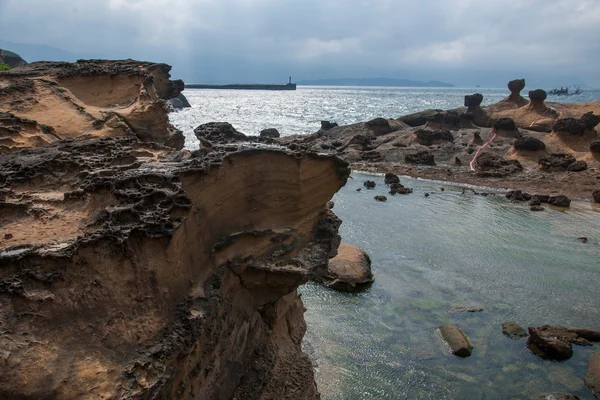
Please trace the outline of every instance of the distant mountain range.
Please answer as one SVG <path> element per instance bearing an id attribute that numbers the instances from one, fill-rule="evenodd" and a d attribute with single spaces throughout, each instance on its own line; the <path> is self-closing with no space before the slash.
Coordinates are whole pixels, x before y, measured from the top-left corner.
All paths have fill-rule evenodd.
<path id="1" fill-rule="evenodd" d="M 434 80 L 426 82 L 422 81 L 417 81 L 405 79 L 385 78 L 341 78 L 339 79 L 326 79 L 306 80 L 298 81 L 297 85 L 318 86 L 383 86 L 406 87 L 455 87 L 451 84 Z"/>

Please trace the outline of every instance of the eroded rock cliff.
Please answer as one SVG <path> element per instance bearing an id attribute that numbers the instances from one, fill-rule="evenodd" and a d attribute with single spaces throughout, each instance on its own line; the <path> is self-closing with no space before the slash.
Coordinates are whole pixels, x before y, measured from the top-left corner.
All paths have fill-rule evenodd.
<path id="1" fill-rule="evenodd" d="M 24 148 L 50 144 L 62 139 L 83 139 L 99 137 L 135 136 L 144 141 L 153 141 L 178 149 L 183 148 L 184 140 L 182 133 L 174 128 L 168 121 L 166 100 L 179 94 L 183 88 L 183 82 L 170 80 L 169 65 L 129 60 L 116 61 L 96 60 L 81 60 L 75 63 L 57 62 L 38 62 L 29 64 L 0 73 L 0 154 Z M 7 124 L 9 119 L 13 121 L 29 121 Z"/>
<path id="2" fill-rule="evenodd" d="M 65 140 L 46 146 L 0 155 L 0 398 L 6 399 L 233 399 L 319 399 L 311 363 L 300 348 L 306 327 L 303 317 L 304 309 L 296 288 L 313 276 L 315 268 L 324 268 L 337 249 L 339 220 L 325 205 L 350 174 L 347 164 L 335 157 L 237 144 L 192 154 L 129 137 L 82 140 Z"/>

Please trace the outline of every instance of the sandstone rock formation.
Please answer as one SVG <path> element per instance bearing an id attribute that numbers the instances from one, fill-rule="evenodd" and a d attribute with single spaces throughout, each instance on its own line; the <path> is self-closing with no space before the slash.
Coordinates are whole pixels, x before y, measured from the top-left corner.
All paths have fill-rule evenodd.
<path id="1" fill-rule="evenodd" d="M 341 242 L 337 250 L 337 255 L 329 261 L 327 270 L 322 273 L 317 275 L 316 280 L 321 282 L 328 286 L 337 290 L 348 292 L 354 292 L 364 289 L 372 284 L 374 280 L 371 270 L 371 259 L 364 251 L 355 246 Z"/>
<path id="2" fill-rule="evenodd" d="M 304 309 L 296 288 L 326 267 L 337 249 L 339 220 L 325 205 L 350 175 L 347 164 L 335 157 L 238 145 L 214 145 L 211 153 L 193 154 L 130 137 L 66 141 L 0 155 L 0 223 L 3 239 L 0 243 L 0 399 L 86 398 L 155 399 L 318 399 L 311 363 L 300 347 L 305 330 Z"/>
<path id="3" fill-rule="evenodd" d="M 62 139 L 86 139 L 96 137 L 135 136 L 146 142 L 152 141 L 178 149 L 183 148 L 184 136 L 170 124 L 166 113 L 167 105 L 166 100 L 179 94 L 183 86 L 183 81 L 169 81 L 169 65 L 130 60 L 116 61 L 94 60 L 82 60 L 75 63 L 55 62 L 36 62 L 0 73 L 0 112 L 16 120 L 34 121 L 25 127 L 11 129 L 5 125 L 0 132 L 0 154 L 24 148 L 50 144 Z"/>

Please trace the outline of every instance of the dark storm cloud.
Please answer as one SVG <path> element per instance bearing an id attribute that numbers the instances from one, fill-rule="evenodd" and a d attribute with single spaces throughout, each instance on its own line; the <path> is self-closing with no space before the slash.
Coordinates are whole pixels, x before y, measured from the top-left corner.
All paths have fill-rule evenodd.
<path id="1" fill-rule="evenodd" d="M 521 73 L 548 75 L 577 76 L 591 84 L 600 85 L 600 78 L 596 72 L 600 57 L 600 2 L 596 0 L 424 0 L 420 1 L 362 0 L 195 0 L 88 0 L 76 2 L 61 0 L 0 0 L 0 38 L 14 42 L 47 44 L 90 56 L 159 59 L 170 63 L 183 75 L 195 74 L 200 79 L 230 79 L 234 76 L 251 78 L 287 71 L 309 78 L 358 74 L 365 76 L 383 75 L 429 79 L 440 78 L 464 80 L 477 73 L 499 76 Z"/>

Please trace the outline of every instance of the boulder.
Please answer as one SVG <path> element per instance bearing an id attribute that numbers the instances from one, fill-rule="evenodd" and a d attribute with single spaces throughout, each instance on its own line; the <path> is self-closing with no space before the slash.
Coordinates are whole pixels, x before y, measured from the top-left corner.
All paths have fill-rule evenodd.
<path id="1" fill-rule="evenodd" d="M 586 329 L 544 325 L 539 327 L 529 327 L 528 329 L 530 336 L 528 340 L 528 347 L 541 358 L 560 361 L 565 360 L 571 357 L 573 353 L 572 344 L 584 346 L 592 346 L 591 341 L 600 341 L 600 331 Z"/>
<path id="2" fill-rule="evenodd" d="M 548 195 L 538 194 L 536 194 L 532 197 L 538 198 L 540 202 L 544 203 L 548 203 L 550 196 Z"/>
<path id="3" fill-rule="evenodd" d="M 249 138 L 244 134 L 236 130 L 230 123 L 224 122 L 211 122 L 209 123 L 203 124 L 194 129 L 194 134 L 200 141 L 202 145 L 209 146 L 215 144 L 225 144 L 249 140 Z"/>
<path id="4" fill-rule="evenodd" d="M 545 394 L 537 395 L 534 397 L 530 399 L 532 400 L 580 400 L 580 398 L 576 395 L 568 393 L 556 392 L 552 393 L 549 393 Z"/>
<path id="5" fill-rule="evenodd" d="M 390 190 L 389 194 L 393 195 L 398 194 L 409 194 L 413 192 L 412 188 L 407 188 L 402 185 L 398 183 L 394 183 L 390 185 Z"/>
<path id="6" fill-rule="evenodd" d="M 473 347 L 470 341 L 465 333 L 457 327 L 452 325 L 447 324 L 439 327 L 440 332 L 444 340 L 449 346 L 452 353 L 453 354 L 460 357 L 467 357 L 471 355 Z"/>
<path id="7" fill-rule="evenodd" d="M 434 156 L 431 152 L 427 151 L 421 151 L 419 152 L 405 155 L 405 162 L 413 164 L 424 165 L 436 165 L 434 160 Z"/>
<path id="8" fill-rule="evenodd" d="M 528 136 L 523 136 L 516 139 L 514 145 L 515 150 L 520 151 L 543 151 L 546 147 L 543 141 L 534 137 Z"/>
<path id="9" fill-rule="evenodd" d="M 597 349 L 591 356 L 588 362 L 588 366 L 586 374 L 584 380 L 586 386 L 593 394 L 596 398 L 600 399 L 600 349 Z"/>
<path id="10" fill-rule="evenodd" d="M 497 156 L 487 152 L 483 152 L 478 156 L 474 165 L 478 175 L 486 177 L 501 177 L 520 172 L 524 169 L 518 160 L 507 160 L 499 156 Z"/>
<path id="11" fill-rule="evenodd" d="M 545 208 L 539 205 L 531 205 L 530 207 L 530 211 L 535 211 L 535 212 L 539 211 L 543 211 L 544 209 Z"/>
<path id="12" fill-rule="evenodd" d="M 428 146 L 439 143 L 448 142 L 453 142 L 454 138 L 452 134 L 449 130 L 438 130 L 420 129 L 416 131 L 415 130 L 414 135 L 417 142 L 422 145 Z"/>
<path id="13" fill-rule="evenodd" d="M 540 169 L 548 171 L 566 171 L 569 166 L 577 160 L 573 155 L 566 153 L 552 153 L 548 156 L 543 156 L 538 159 L 538 165 Z"/>
<path id="14" fill-rule="evenodd" d="M 392 173 L 386 173 L 384 179 L 385 184 L 396 184 L 400 183 L 400 180 L 398 176 Z"/>
<path id="15" fill-rule="evenodd" d="M 184 108 L 191 108 L 191 105 L 183 93 L 180 92 L 175 98 L 181 101 L 183 109 Z"/>
<path id="16" fill-rule="evenodd" d="M 324 120 L 325 121 L 321 121 L 321 130 L 326 131 L 338 126 L 339 125 L 335 122 L 326 121 Z"/>
<path id="17" fill-rule="evenodd" d="M 600 189 L 597 189 L 593 191 L 592 195 L 595 203 L 600 203 Z"/>
<path id="18" fill-rule="evenodd" d="M 559 195 L 555 196 L 550 196 L 548 202 L 549 204 L 560 207 L 569 207 L 571 202 L 571 200 L 566 196 L 562 195 Z"/>
<path id="19" fill-rule="evenodd" d="M 573 172 L 580 172 L 585 170 L 589 167 L 588 166 L 586 162 L 582 160 L 579 160 L 574 162 L 567 167 L 567 170 Z"/>
<path id="20" fill-rule="evenodd" d="M 387 201 L 387 197 L 382 195 L 378 195 L 373 198 L 378 201 L 383 202 Z"/>
<path id="21" fill-rule="evenodd" d="M 383 118 L 376 118 L 366 122 L 365 126 L 376 136 L 384 135 L 391 132 L 389 121 Z"/>
<path id="22" fill-rule="evenodd" d="M 507 321 L 502 324 L 502 331 L 504 335 L 510 338 L 515 340 L 523 338 L 528 336 L 527 332 L 520 326 L 515 322 L 511 321 Z"/>
<path id="23" fill-rule="evenodd" d="M 369 256 L 364 251 L 357 247 L 346 243 L 340 243 L 337 251 L 337 255 L 330 260 L 328 265 L 327 276 L 321 280 L 329 287 L 342 291 L 349 291 L 351 292 L 363 289 L 369 286 L 374 280 L 371 270 L 371 261 Z"/>
<path id="24" fill-rule="evenodd" d="M 280 134 L 277 129 L 273 128 L 269 128 L 261 131 L 259 136 L 262 138 L 279 138 L 280 136 Z"/>
<path id="25" fill-rule="evenodd" d="M 443 110 L 435 109 L 429 109 L 423 111 L 411 114 L 399 118 L 397 119 L 412 127 L 420 126 L 424 125 L 436 115 L 444 111 Z"/>
<path id="26" fill-rule="evenodd" d="M 433 129 L 452 130 L 467 129 L 476 127 L 473 124 L 474 115 L 470 113 L 463 113 L 452 110 L 440 112 L 431 117 L 427 122 L 427 126 Z"/>
<path id="27" fill-rule="evenodd" d="M 374 189 L 376 187 L 376 183 L 373 181 L 368 180 L 364 182 L 363 185 L 365 187 L 368 189 Z"/>

